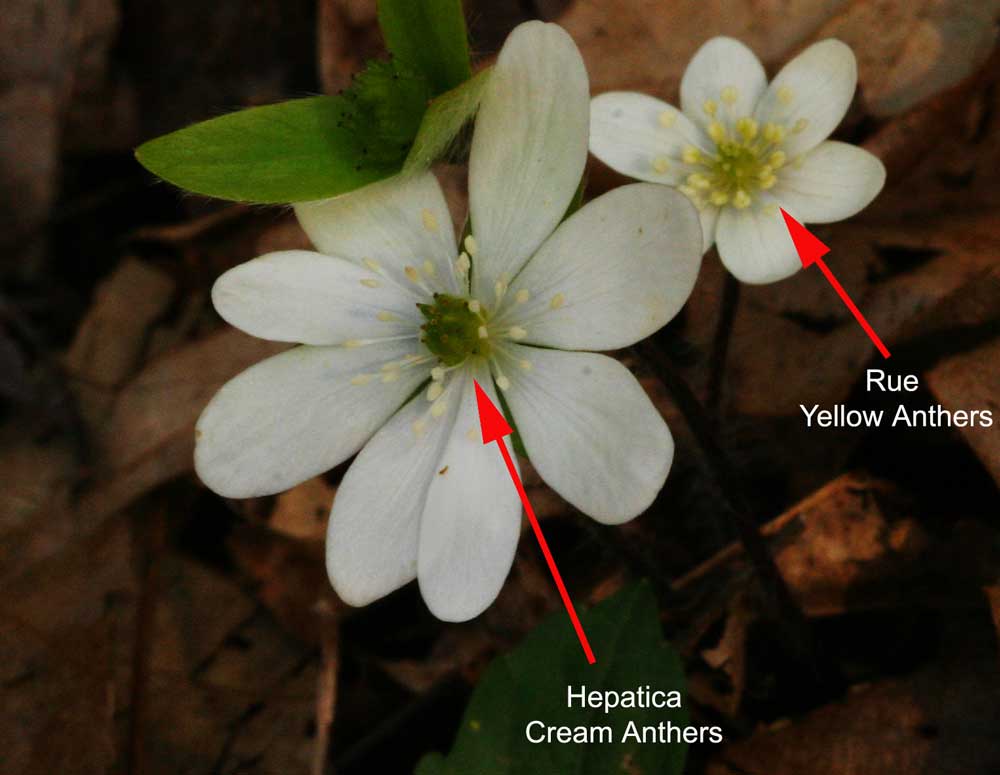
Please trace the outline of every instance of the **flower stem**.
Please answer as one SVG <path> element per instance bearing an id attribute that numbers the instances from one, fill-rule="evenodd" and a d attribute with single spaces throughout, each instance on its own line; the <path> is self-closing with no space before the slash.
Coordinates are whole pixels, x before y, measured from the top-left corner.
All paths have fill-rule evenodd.
<path id="1" fill-rule="evenodd" d="M 817 681 L 832 686 L 839 684 L 835 669 L 820 659 L 820 650 L 801 609 L 789 590 L 751 513 L 750 503 L 740 487 L 737 470 L 717 440 L 709 416 L 688 384 L 674 368 L 656 338 L 652 337 L 637 345 L 637 353 L 671 394 L 701 448 L 711 472 L 728 504 L 733 527 L 753 567 L 764 594 L 764 600 L 793 655 L 802 666 L 808 667 Z"/>
<path id="2" fill-rule="evenodd" d="M 722 386 L 725 373 L 727 356 L 740 294 L 740 282 L 731 274 L 726 271 L 722 291 L 722 297 L 719 318 L 714 335 L 709 365 L 709 376 L 707 385 L 706 406 L 711 418 L 718 424 L 721 420 Z"/>

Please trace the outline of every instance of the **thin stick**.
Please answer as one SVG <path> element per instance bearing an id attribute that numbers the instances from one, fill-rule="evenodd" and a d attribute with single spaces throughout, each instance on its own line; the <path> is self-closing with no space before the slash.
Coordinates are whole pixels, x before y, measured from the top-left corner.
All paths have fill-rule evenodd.
<path id="1" fill-rule="evenodd" d="M 715 438 L 711 423 L 704 409 L 684 379 L 672 369 L 668 358 L 654 338 L 650 338 L 638 345 L 638 353 L 671 394 L 689 426 L 704 454 L 711 471 L 729 505 L 733 524 L 746 553 L 750 559 L 764 593 L 765 604 L 771 609 L 776 623 L 781 627 L 783 638 L 788 644 L 799 662 L 810 667 L 818 679 L 830 679 L 830 668 L 823 669 L 820 665 L 818 645 L 812 635 L 805 617 L 780 574 L 756 522 L 752 518 L 749 502 L 738 485 L 739 480 L 736 469 Z"/>
<path id="2" fill-rule="evenodd" d="M 311 775 L 324 775 L 329 754 L 330 738 L 334 717 L 339 659 L 339 624 L 328 602 L 324 600 L 316 606 L 320 621 L 321 653 L 321 668 L 317 683 L 316 704 L 316 739 L 313 752 Z"/>
<path id="3" fill-rule="evenodd" d="M 722 291 L 721 307 L 714 335 L 709 365 L 709 376 L 707 388 L 706 407 L 710 415 L 717 424 L 720 420 L 724 377 L 728 352 L 740 294 L 740 282 L 731 274 L 726 271 Z"/>

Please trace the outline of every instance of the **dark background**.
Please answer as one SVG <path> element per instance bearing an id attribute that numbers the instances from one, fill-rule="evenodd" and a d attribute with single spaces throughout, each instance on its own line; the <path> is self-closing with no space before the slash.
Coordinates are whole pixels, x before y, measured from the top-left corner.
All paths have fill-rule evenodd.
<path id="1" fill-rule="evenodd" d="M 413 585 L 365 610 L 346 609 L 329 589 L 321 563 L 325 519 L 343 467 L 274 498 L 228 502 L 203 489 L 190 470 L 194 419 L 219 385 L 275 348 L 226 328 L 212 311 L 207 292 L 217 274 L 262 252 L 307 243 L 288 211 L 203 200 L 157 182 L 132 159 L 133 147 L 159 134 L 236 108 L 343 88 L 366 58 L 382 55 L 372 2 L 357 0 L 156 0 L 8 0 L 0 17 L 0 594 L 0 771 L 14 773 L 179 773 L 410 772 L 422 752 L 449 747 L 468 694 L 486 664 L 560 605 L 532 538 L 523 539 L 511 577 L 493 608 L 472 623 L 446 626 L 430 617 Z M 728 746 L 692 750 L 688 772 L 721 775 L 867 775 L 871 773 L 986 775 L 1000 771 L 996 614 L 1000 609 L 1000 424 L 990 429 L 805 430 L 799 404 L 993 410 L 1000 423 L 1000 291 L 996 10 L 990 3 L 859 0 L 852 2 L 475 1 L 466 4 L 475 56 L 486 61 L 517 22 L 536 17 L 558 20 L 574 35 L 588 63 L 594 92 L 637 88 L 674 102 L 684 65 L 703 41 L 720 32 L 742 38 L 773 71 L 806 44 L 834 34 L 852 45 L 859 56 L 859 94 L 837 135 L 882 157 L 890 173 L 886 189 L 871 207 L 849 222 L 814 229 L 832 249 L 828 262 L 894 354 L 884 362 L 816 271 L 726 297 L 724 271 L 711 251 L 690 303 L 650 347 L 623 354 L 670 423 L 678 448 L 667 486 L 648 513 L 621 529 L 598 528 L 527 474 L 530 492 L 575 600 L 592 603 L 641 575 L 654 581 L 666 631 L 686 660 L 694 718 L 726 728 Z M 737 511 L 760 525 L 805 623 L 773 604 L 754 567 L 733 546 Z M 698 442 L 663 381 L 679 373 L 709 405 L 707 423 L 725 458 Z M 868 395 L 862 378 L 868 365 L 920 376 L 920 391 L 900 396 Z M 712 378 L 719 322 L 729 311 L 735 318 L 722 378 Z M 594 161 L 589 196 L 624 182 Z M 463 208 L 462 170 L 450 168 L 442 176 L 456 210 Z"/>

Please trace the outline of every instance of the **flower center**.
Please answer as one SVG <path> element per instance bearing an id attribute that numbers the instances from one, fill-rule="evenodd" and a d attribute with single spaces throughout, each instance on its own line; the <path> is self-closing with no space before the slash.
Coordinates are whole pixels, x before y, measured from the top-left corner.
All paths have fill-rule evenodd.
<path id="1" fill-rule="evenodd" d="M 703 109 L 710 120 L 708 134 L 715 146 L 714 153 L 708 153 L 692 145 L 684 147 L 682 160 L 690 170 L 679 189 L 699 207 L 731 205 L 738 209 L 748 208 L 759 195 L 777 184 L 777 172 L 789 161 L 782 147 L 788 134 L 802 132 L 809 124 L 804 117 L 789 125 L 769 121 L 762 125 L 752 116 L 737 117 L 730 109 L 738 99 L 738 91 L 730 85 L 721 91 L 720 100 L 725 116 L 720 120 L 720 106 L 715 100 L 706 100 Z M 777 95 L 783 104 L 789 105 L 795 96 L 784 86 Z"/>
<path id="2" fill-rule="evenodd" d="M 428 349 L 447 366 L 456 366 L 471 356 L 489 357 L 492 350 L 486 325 L 487 321 L 482 309 L 477 302 L 447 294 L 435 293 L 431 304 L 416 304 L 426 321 L 421 327 L 421 339 Z"/>

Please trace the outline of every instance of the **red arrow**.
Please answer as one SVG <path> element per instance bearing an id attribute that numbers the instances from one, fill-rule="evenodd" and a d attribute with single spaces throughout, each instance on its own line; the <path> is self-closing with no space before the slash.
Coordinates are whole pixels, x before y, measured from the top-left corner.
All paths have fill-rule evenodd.
<path id="1" fill-rule="evenodd" d="M 589 664 L 594 664 L 596 660 L 545 538 L 503 438 L 513 432 L 508 422 L 475 380 L 474 385 L 484 445 L 496 441 L 542 551 L 583 650 Z"/>
<path id="2" fill-rule="evenodd" d="M 781 212 L 790 235 L 802 263 L 803 267 L 807 268 L 814 263 L 817 265 L 885 359 L 891 356 L 889 351 L 856 306 L 821 257 L 831 251 L 828 247 L 785 211 L 782 207 Z"/>

